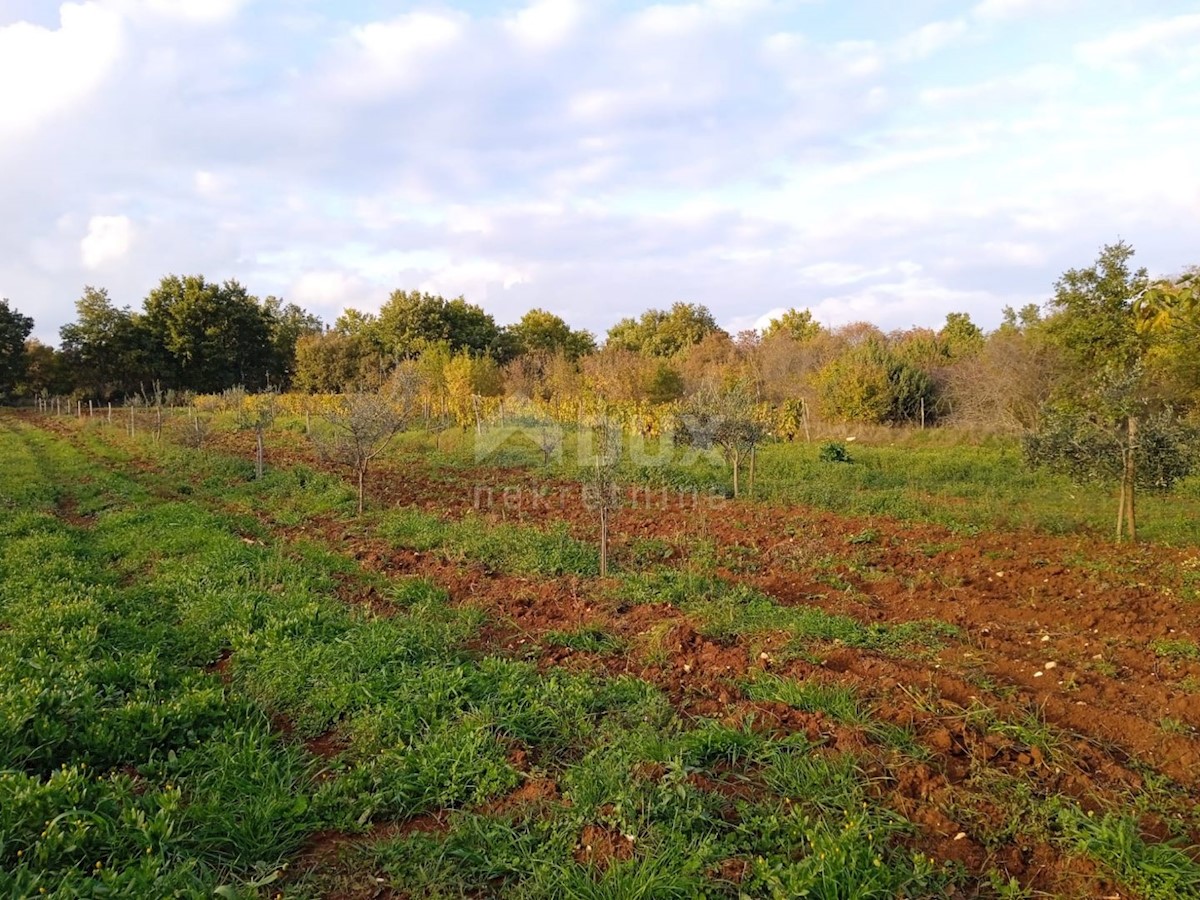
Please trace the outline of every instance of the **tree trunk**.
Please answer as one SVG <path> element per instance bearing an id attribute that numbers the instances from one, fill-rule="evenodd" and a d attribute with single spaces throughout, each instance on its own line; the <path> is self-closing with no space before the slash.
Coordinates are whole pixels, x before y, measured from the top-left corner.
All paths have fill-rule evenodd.
<path id="1" fill-rule="evenodd" d="M 608 511 L 605 500 L 602 496 L 600 503 L 600 578 L 607 577 L 608 571 Z"/>
<path id="2" fill-rule="evenodd" d="M 1116 525 L 1116 540 L 1118 544 L 1123 540 L 1125 515 L 1125 507 L 1127 495 L 1126 482 L 1127 473 L 1123 467 L 1119 490 L 1118 505 Z"/>
<path id="3" fill-rule="evenodd" d="M 748 488 L 749 498 L 754 501 L 755 495 L 756 454 L 756 447 L 751 447 L 749 455 L 749 460 L 750 466 L 749 471 Z"/>
<path id="4" fill-rule="evenodd" d="M 262 480 L 264 472 L 264 437 L 262 427 L 256 430 L 256 480 Z"/>
<path id="5" fill-rule="evenodd" d="M 736 449 L 732 455 L 733 489 L 733 494 L 735 500 L 739 495 L 739 468 L 740 454 Z"/>
<path id="6" fill-rule="evenodd" d="M 1130 416 L 1128 420 L 1128 444 L 1126 456 L 1125 479 L 1127 498 L 1125 503 L 1126 509 L 1126 520 L 1130 541 L 1135 543 L 1137 539 L 1136 524 L 1136 458 L 1138 426 L 1137 417 Z"/>
<path id="7" fill-rule="evenodd" d="M 366 466 L 359 466 L 358 471 L 358 492 L 357 513 L 361 518 L 364 508 L 364 486 Z"/>

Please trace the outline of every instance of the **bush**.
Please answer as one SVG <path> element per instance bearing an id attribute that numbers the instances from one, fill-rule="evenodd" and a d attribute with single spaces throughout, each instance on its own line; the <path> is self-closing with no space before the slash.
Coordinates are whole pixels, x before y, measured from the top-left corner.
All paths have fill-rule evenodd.
<path id="1" fill-rule="evenodd" d="M 869 340 L 832 361 L 818 373 L 816 383 L 819 405 L 824 416 L 833 420 L 871 424 L 899 424 L 920 421 L 922 407 L 932 410 L 936 399 L 933 382 L 925 372 L 906 363 L 881 341 Z"/>
<path id="2" fill-rule="evenodd" d="M 823 445 L 819 451 L 819 458 L 821 462 L 836 463 L 850 463 L 852 460 L 845 444 L 841 442 L 830 442 Z"/>

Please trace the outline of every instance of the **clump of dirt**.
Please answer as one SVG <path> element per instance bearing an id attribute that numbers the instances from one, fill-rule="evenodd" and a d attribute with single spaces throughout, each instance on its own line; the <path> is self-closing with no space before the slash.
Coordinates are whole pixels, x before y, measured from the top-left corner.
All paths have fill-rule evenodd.
<path id="1" fill-rule="evenodd" d="M 583 829 L 573 854 L 574 860 L 581 865 L 592 866 L 602 871 L 606 869 L 615 861 L 622 861 L 632 858 L 634 851 L 634 842 L 632 838 L 606 826 L 594 824 L 589 824 Z"/>
<path id="2" fill-rule="evenodd" d="M 334 760 L 348 749 L 348 743 L 344 735 L 334 728 L 314 738 L 309 739 L 304 742 L 304 746 L 312 755 L 324 760 Z"/>
<path id="3" fill-rule="evenodd" d="M 57 499 L 55 511 L 57 517 L 74 527 L 87 529 L 92 527 L 95 523 L 95 516 L 90 514 L 79 514 L 78 498 L 68 494 L 61 494 Z"/>
<path id="4" fill-rule="evenodd" d="M 544 777 L 528 779 L 511 793 L 483 805 L 479 811 L 491 815 L 504 815 L 524 807 L 557 802 L 560 798 L 558 786 L 554 779 Z"/>
<path id="5" fill-rule="evenodd" d="M 223 683 L 229 685 L 231 678 L 230 670 L 232 665 L 232 658 L 233 654 L 231 649 L 225 648 L 220 653 L 215 661 L 205 666 L 203 670 L 206 674 L 215 674 L 219 675 Z"/>

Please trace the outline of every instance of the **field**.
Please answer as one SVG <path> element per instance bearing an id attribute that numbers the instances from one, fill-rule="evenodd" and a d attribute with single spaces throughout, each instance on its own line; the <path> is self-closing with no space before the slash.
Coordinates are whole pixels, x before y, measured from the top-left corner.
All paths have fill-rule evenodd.
<path id="1" fill-rule="evenodd" d="M 758 499 L 728 500 L 724 473 L 712 466 L 624 472 L 628 494 L 613 520 L 614 572 L 600 579 L 595 522 L 568 458 L 545 466 L 533 448 L 508 448 L 481 465 L 460 441 L 410 434 L 369 473 L 367 513 L 358 517 L 349 476 L 309 451 L 301 423 L 283 422 L 268 435 L 267 476 L 255 481 L 250 434 L 221 431 L 202 452 L 93 421 L 0 414 L 0 895 L 82 897 L 454 897 L 595 898 L 1200 897 L 1200 498 L 1195 485 L 1144 506 L 1147 542 L 1125 547 L 1109 543 L 1107 498 L 1021 471 L 1010 448 L 997 441 L 965 450 L 923 437 L 899 447 L 852 445 L 853 465 L 819 464 L 814 448 L 768 448 L 759 467 Z"/>

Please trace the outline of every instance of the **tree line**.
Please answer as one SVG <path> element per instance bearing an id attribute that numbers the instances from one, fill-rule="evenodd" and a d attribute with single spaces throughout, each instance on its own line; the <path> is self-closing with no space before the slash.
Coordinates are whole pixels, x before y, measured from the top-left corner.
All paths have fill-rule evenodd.
<path id="1" fill-rule="evenodd" d="M 298 306 L 273 297 L 257 299 L 235 280 L 217 284 L 198 276 L 165 276 L 137 310 L 117 307 L 104 289 L 87 287 L 76 304 L 77 320 L 63 327 L 58 349 L 28 339 L 34 322 L 0 300 L 0 400 L 61 397 L 107 402 L 242 390 L 368 395 L 402 380 L 414 390 L 427 428 L 480 425 L 486 412 L 518 397 L 549 419 L 577 422 L 599 411 L 649 435 L 670 426 L 678 439 L 695 439 L 680 422 L 704 423 L 702 439 L 720 444 L 736 475 L 744 454 L 762 440 L 807 438 L 814 422 L 859 425 L 966 425 L 1021 434 L 1029 463 L 1052 467 L 1082 481 L 1109 481 L 1118 484 L 1118 534 L 1136 533 L 1135 488 L 1169 488 L 1196 462 L 1196 424 L 1200 409 L 1200 269 L 1156 280 L 1132 264 L 1134 249 L 1121 242 L 1103 248 L 1092 265 L 1067 271 L 1056 281 L 1046 304 L 1004 310 L 1001 325 L 987 334 L 964 312 L 949 313 L 941 327 L 886 332 L 866 321 L 829 329 L 804 309 L 789 309 L 760 330 L 728 334 L 703 305 L 679 303 L 616 322 L 601 341 L 545 310 L 534 309 L 506 327 L 476 304 L 415 291 L 394 291 L 377 315 L 349 308 L 330 326 Z"/>
<path id="2" fill-rule="evenodd" d="M 1132 248 L 1120 243 L 1105 248 L 1092 266 L 1064 273 L 1047 305 L 1005 310 L 1001 326 L 986 334 L 966 313 L 950 313 L 941 327 L 886 332 L 866 322 L 828 328 L 803 309 L 788 310 L 761 330 L 728 334 L 703 305 L 681 303 L 616 322 L 601 341 L 545 310 L 533 309 L 513 325 L 501 326 L 479 305 L 415 291 L 395 291 L 376 315 L 348 308 L 331 326 L 292 302 L 256 298 L 235 280 L 217 284 L 199 276 L 165 276 L 137 310 L 117 306 L 103 288 L 87 287 L 76 304 L 76 319 L 61 329 L 58 349 L 28 339 L 34 322 L 0 300 L 0 396 L 10 400 L 49 395 L 116 403 L 154 390 L 211 395 L 235 387 L 326 393 L 379 389 L 402 366 L 416 369 L 445 414 L 468 421 L 477 398 L 520 396 L 566 411 L 597 398 L 619 406 L 648 409 L 683 402 L 705 386 L 736 384 L 773 412 L 773 431 L 791 438 L 810 420 L 883 425 L 957 423 L 1019 432 L 1038 429 L 1063 398 L 1077 399 L 1116 371 L 1136 372 L 1146 403 L 1185 412 L 1198 408 L 1200 375 L 1194 351 L 1198 312 L 1195 273 L 1156 282 L 1131 266 Z"/>

